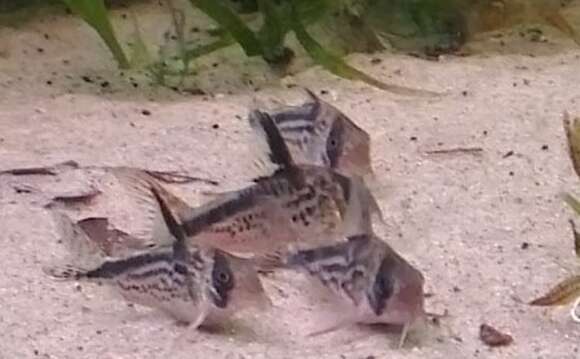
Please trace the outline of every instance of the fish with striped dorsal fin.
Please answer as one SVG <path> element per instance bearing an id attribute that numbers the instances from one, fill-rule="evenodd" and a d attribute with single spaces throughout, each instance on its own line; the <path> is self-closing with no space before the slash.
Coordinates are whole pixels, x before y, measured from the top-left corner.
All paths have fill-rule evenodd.
<path id="1" fill-rule="evenodd" d="M 300 105 L 286 107 L 268 111 L 290 151 L 292 157 L 297 164 L 312 165 L 328 167 L 348 176 L 355 175 L 365 177 L 374 177 L 370 154 L 370 135 L 342 112 L 332 105 L 322 100 L 311 91 L 306 89 L 309 100 Z M 258 124 L 259 118 L 256 111 L 251 111 L 249 118 L 250 125 L 255 128 Z"/>
<path id="2" fill-rule="evenodd" d="M 271 175 L 257 178 L 246 188 L 217 195 L 213 200 L 194 208 L 183 207 L 176 211 L 189 243 L 211 245 L 231 252 L 261 254 L 283 250 L 289 246 L 310 247 L 345 239 L 345 235 L 365 233 L 371 230 L 370 215 L 378 206 L 362 179 L 347 177 L 327 167 L 299 165 L 294 162 L 277 128 L 268 114 L 258 112 L 260 129 L 265 133 L 262 138 L 267 140 L 270 153 L 270 160 L 278 165 L 278 169 Z M 151 187 L 162 187 L 154 179 L 145 177 L 141 173 L 133 172 L 124 174 L 124 182 L 132 192 L 142 199 L 153 219 L 151 223 L 159 222 L 154 199 L 151 195 Z M 165 194 L 173 196 L 164 189 Z"/>
<path id="3" fill-rule="evenodd" d="M 309 278 L 316 289 L 324 289 L 320 294 L 330 294 L 333 303 L 330 323 L 324 329 L 316 331 L 312 335 L 323 334 L 354 323 L 371 324 L 382 323 L 403 326 L 399 346 L 403 345 L 409 330 L 425 323 L 426 314 L 424 310 L 424 278 L 420 271 L 415 268 L 380 239 L 372 235 L 350 236 L 346 242 L 307 250 L 292 251 L 283 256 L 271 256 L 261 265 L 265 268 L 284 268 L 302 272 Z"/>
<path id="4" fill-rule="evenodd" d="M 253 109 L 247 119 L 258 138 L 266 139 L 271 162 L 277 165 L 282 166 L 276 159 L 272 160 L 273 142 L 269 138 L 274 131 L 264 131 L 264 117 L 269 116 L 277 129 L 278 135 L 284 143 L 292 163 L 296 166 L 326 167 L 359 183 L 359 187 L 364 186 L 371 212 L 384 224 L 382 212 L 371 192 L 375 194 L 383 193 L 384 189 L 379 184 L 372 168 L 370 153 L 370 136 L 343 113 L 333 106 L 317 97 L 311 90 L 305 90 L 311 100 L 297 106 L 292 106 L 267 112 Z"/>
<path id="5" fill-rule="evenodd" d="M 44 272 L 56 279 L 105 283 L 115 288 L 128 301 L 145 306 L 161 310 L 180 322 L 188 323 L 195 328 L 204 324 L 218 324 L 240 311 L 250 307 L 262 308 L 270 303 L 264 291 L 252 261 L 240 258 L 211 247 L 185 245 L 182 229 L 160 195 L 152 189 L 154 196 L 158 201 L 159 211 L 165 220 L 165 236 L 175 238 L 172 243 L 130 254 L 121 258 L 107 257 L 87 235 L 80 226 L 61 213 L 54 213 L 55 221 L 63 241 L 69 247 L 70 257 L 62 264 L 43 267 Z"/>

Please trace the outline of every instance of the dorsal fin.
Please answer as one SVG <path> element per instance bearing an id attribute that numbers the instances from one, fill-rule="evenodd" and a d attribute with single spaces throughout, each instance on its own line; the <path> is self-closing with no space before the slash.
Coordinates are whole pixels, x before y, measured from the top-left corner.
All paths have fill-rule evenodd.
<path id="1" fill-rule="evenodd" d="M 266 141 L 269 149 L 271 162 L 279 166 L 273 175 L 287 175 L 296 187 L 302 187 L 304 183 L 301 171 L 294 161 L 287 145 L 278 128 L 274 122 L 271 116 L 264 112 L 257 110 L 253 110 L 250 115 L 250 124 L 254 130 L 261 132 L 262 136 Z M 261 178 L 257 178 L 254 182 L 259 182 Z"/>
<path id="2" fill-rule="evenodd" d="M 163 218 L 165 224 L 169 232 L 175 238 L 175 242 L 173 244 L 174 256 L 178 259 L 184 260 L 187 253 L 187 246 L 186 241 L 187 237 L 181 225 L 173 214 L 156 186 L 152 186 L 151 191 L 156 200 Z"/>
<path id="3" fill-rule="evenodd" d="M 271 162 L 283 168 L 290 168 L 295 166 L 295 165 L 290 152 L 279 130 L 269 114 L 258 110 L 253 110 L 250 114 L 249 118 L 251 127 L 255 130 L 261 132 L 262 138 L 266 140 L 270 152 L 269 154 Z"/>

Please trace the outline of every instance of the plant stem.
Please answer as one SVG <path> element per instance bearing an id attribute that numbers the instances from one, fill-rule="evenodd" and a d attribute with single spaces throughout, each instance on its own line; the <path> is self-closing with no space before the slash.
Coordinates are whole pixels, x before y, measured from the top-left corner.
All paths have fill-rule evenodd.
<path id="1" fill-rule="evenodd" d="M 223 28 L 230 33 L 243 49 L 247 56 L 256 56 L 263 55 L 263 50 L 262 45 L 252 30 L 228 7 L 219 0 L 190 0 L 190 2 L 219 24 Z"/>

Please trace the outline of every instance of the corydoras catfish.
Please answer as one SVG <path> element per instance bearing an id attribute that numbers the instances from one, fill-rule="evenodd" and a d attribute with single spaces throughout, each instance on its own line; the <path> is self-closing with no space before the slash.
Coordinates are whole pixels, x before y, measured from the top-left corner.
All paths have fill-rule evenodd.
<path id="1" fill-rule="evenodd" d="M 128 301 L 163 311 L 180 322 L 188 323 L 195 328 L 203 324 L 219 324 L 239 311 L 251 307 L 262 308 L 270 302 L 263 289 L 252 261 L 234 256 L 218 249 L 206 246 L 187 245 L 183 239 L 184 234 L 176 219 L 160 195 L 153 189 L 154 196 L 158 202 L 158 211 L 164 219 L 164 231 L 157 234 L 167 238 L 158 241 L 172 243 L 133 253 L 121 258 L 106 257 L 103 252 L 81 227 L 64 214 L 54 211 L 54 218 L 62 240 L 69 247 L 70 257 L 62 264 L 44 267 L 44 271 L 52 277 L 60 279 L 104 283 L 113 287 Z"/>
<path id="2" fill-rule="evenodd" d="M 370 152 L 370 136 L 349 117 L 332 105 L 322 100 L 310 90 L 306 90 L 310 100 L 300 105 L 275 109 L 268 112 L 282 136 L 288 148 L 295 163 L 305 165 L 311 165 L 328 167 L 347 176 L 355 175 L 365 177 L 373 176 Z M 260 126 L 260 117 L 259 110 L 250 111 L 249 121 L 252 127 Z"/>
<path id="3" fill-rule="evenodd" d="M 154 187 L 167 197 L 178 215 L 188 242 L 199 244 L 208 244 L 231 252 L 262 254 L 285 248 L 291 245 L 303 248 L 343 240 L 345 236 L 372 232 L 371 214 L 381 212 L 374 198 L 360 177 L 347 177 L 327 167 L 295 164 L 289 151 L 272 119 L 266 113 L 258 113 L 259 121 L 270 150 L 270 161 L 278 165 L 278 169 L 271 175 L 255 179 L 253 184 L 240 190 L 220 194 L 207 203 L 193 209 L 166 190 L 155 180 L 137 172 L 126 172 L 120 176 L 133 191 L 137 193 L 153 218 L 159 217 L 155 210 L 155 202 L 150 189 Z"/>
<path id="4" fill-rule="evenodd" d="M 311 281 L 315 289 L 322 289 L 322 292 L 313 291 L 331 299 L 331 319 L 327 327 L 313 334 L 325 333 L 347 325 L 356 323 L 369 324 L 382 323 L 402 326 L 400 346 L 404 343 L 408 330 L 416 324 L 424 323 L 426 315 L 424 311 L 424 278 L 422 274 L 384 242 L 375 235 L 365 235 L 350 236 L 346 242 L 307 250 L 291 251 L 282 256 L 271 256 L 262 264 L 262 268 L 283 268 L 296 270 L 305 274 Z"/>

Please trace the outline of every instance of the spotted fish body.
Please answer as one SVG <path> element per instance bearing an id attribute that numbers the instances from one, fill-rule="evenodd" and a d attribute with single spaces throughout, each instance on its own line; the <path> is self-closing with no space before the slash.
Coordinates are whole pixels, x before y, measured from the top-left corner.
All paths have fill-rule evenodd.
<path id="1" fill-rule="evenodd" d="M 342 233 L 359 233 L 362 228 L 370 227 L 367 213 L 364 209 L 370 195 L 362 185 L 342 175 L 324 168 L 302 166 L 299 172 L 300 184 L 294 179 L 296 173 L 290 174 L 282 170 L 271 176 L 259 179 L 252 185 L 244 189 L 223 194 L 219 197 L 199 207 L 192 208 L 181 202 L 177 205 L 180 224 L 188 243 L 196 245 L 210 245 L 229 252 L 263 254 L 268 253 L 291 246 L 310 247 L 345 237 Z M 165 197 L 173 198 L 172 202 L 177 204 L 177 198 L 152 179 L 134 175 L 128 182 L 138 195 L 154 223 L 159 214 L 155 204 L 155 199 L 150 197 L 150 187 L 158 187 Z"/>
<path id="2" fill-rule="evenodd" d="M 265 113 L 262 118 L 271 152 L 272 162 L 279 165 L 278 171 L 269 176 L 255 179 L 253 184 L 243 189 L 220 194 L 217 198 L 197 208 L 191 208 L 162 187 L 158 182 L 139 173 L 129 173 L 124 182 L 137 193 L 153 218 L 160 216 L 155 209 L 156 201 L 152 198 L 150 188 L 156 187 L 178 213 L 180 224 L 189 243 L 209 245 L 231 252 L 261 254 L 282 250 L 290 246 L 304 248 L 345 239 L 343 236 L 369 232 L 371 228 L 370 212 L 379 208 L 363 180 L 356 177 L 350 178 L 327 167 L 308 165 L 295 165 L 276 127 Z"/>
<path id="3" fill-rule="evenodd" d="M 424 316 L 423 275 L 381 240 L 371 235 L 350 236 L 346 242 L 310 250 L 296 251 L 279 260 L 278 266 L 294 269 L 302 272 L 331 292 L 344 304 L 341 314 L 344 318 L 339 320 L 345 324 L 349 322 L 366 323 L 384 323 L 408 326 Z"/>
<path id="4" fill-rule="evenodd" d="M 160 211 L 166 220 L 168 234 L 175 237 L 174 243 L 134 253 L 121 258 L 105 257 L 79 225 L 74 223 L 63 214 L 57 214 L 58 225 L 69 227 L 61 233 L 73 234 L 70 238 L 63 238 L 64 243 L 70 243 L 69 248 L 77 247 L 75 259 L 64 265 L 46 267 L 45 272 L 55 278 L 105 283 L 117 289 L 122 296 L 128 301 L 163 311 L 179 321 L 189 323 L 195 327 L 205 323 L 222 321 L 241 310 L 251 306 L 260 306 L 269 303 L 252 262 L 211 247 L 186 245 L 176 239 L 183 238 L 176 221 L 167 207 L 163 204 Z"/>
<path id="5" fill-rule="evenodd" d="M 364 190 L 358 188 L 356 183 L 341 175 L 318 167 L 302 167 L 299 172 L 304 182 L 298 185 L 291 180 L 291 176 L 282 171 L 268 178 L 259 179 L 253 186 L 231 194 L 227 201 L 220 200 L 190 211 L 182 217 L 182 223 L 185 233 L 196 243 L 209 243 L 233 251 L 260 253 L 275 250 L 286 244 L 312 244 L 336 239 L 344 233 L 358 233 L 362 227 L 369 226 L 365 213 L 359 209 L 365 206 Z"/>
<path id="6" fill-rule="evenodd" d="M 301 105 L 278 109 L 269 113 L 278 128 L 296 163 L 328 167 L 348 176 L 355 175 L 365 177 L 373 174 L 370 155 L 370 136 L 337 108 L 322 100 L 311 92 L 307 90 L 310 100 Z M 253 127 L 257 120 L 253 111 L 248 119 Z"/>
<path id="7" fill-rule="evenodd" d="M 237 236 L 240 243 L 255 241 L 263 242 L 255 245 L 244 245 L 232 250 L 241 250 L 262 253 L 274 250 L 291 243 L 296 247 L 313 246 L 342 239 L 346 235 L 372 232 L 371 212 L 380 210 L 373 197 L 361 178 L 357 176 L 350 178 L 328 167 L 297 163 L 279 129 L 268 114 L 261 112 L 256 112 L 252 115 L 254 128 L 267 143 L 271 162 L 280 166 L 272 176 L 257 178 L 254 185 L 240 191 L 230 193 L 231 198 L 216 202 L 211 209 L 195 210 L 181 218 L 186 234 L 194 237 L 212 220 L 216 219 L 206 232 L 223 232 L 225 228 L 232 241 Z M 256 227 L 269 229 L 255 236 L 251 229 Z M 218 242 L 211 236 L 207 236 L 209 241 Z M 203 236 L 197 236 L 196 240 L 202 240 Z M 225 238 L 222 243 L 232 242 Z"/>

